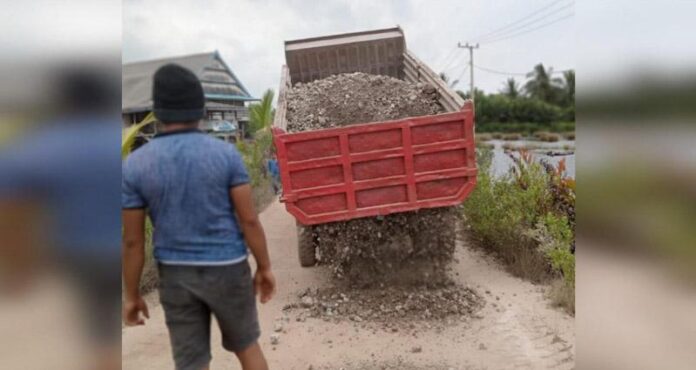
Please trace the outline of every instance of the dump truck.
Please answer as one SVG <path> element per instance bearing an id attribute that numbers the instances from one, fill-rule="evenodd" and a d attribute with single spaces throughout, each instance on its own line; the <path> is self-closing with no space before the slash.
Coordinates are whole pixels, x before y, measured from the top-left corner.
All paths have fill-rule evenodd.
<path id="1" fill-rule="evenodd" d="M 301 265 L 306 267 L 315 265 L 317 242 L 310 230 L 315 225 L 332 222 L 341 222 L 362 217 L 375 217 L 427 208 L 453 206 L 462 203 L 475 188 L 477 172 L 475 155 L 473 103 L 460 97 L 431 69 L 406 48 L 404 32 L 398 27 L 294 40 L 285 42 L 286 64 L 282 66 L 278 102 L 272 130 L 283 190 L 280 200 L 298 223 L 298 253 Z M 355 72 L 384 75 L 415 83 L 424 83 L 436 89 L 438 101 L 446 113 L 407 118 L 384 122 L 364 122 L 341 127 L 290 133 L 286 132 L 287 92 L 296 83 L 306 83 L 338 74 Z"/>

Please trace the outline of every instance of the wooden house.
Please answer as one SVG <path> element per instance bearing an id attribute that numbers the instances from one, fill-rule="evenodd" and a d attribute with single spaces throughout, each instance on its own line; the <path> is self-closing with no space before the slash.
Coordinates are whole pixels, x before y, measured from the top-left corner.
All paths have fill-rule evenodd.
<path id="1" fill-rule="evenodd" d="M 236 141 L 245 136 L 249 123 L 249 111 L 245 103 L 258 100 L 252 97 L 234 73 L 222 59 L 219 53 L 215 52 L 197 54 L 122 64 L 122 116 L 124 127 L 139 122 L 152 110 L 152 83 L 153 75 L 159 67 L 168 63 L 175 63 L 187 68 L 196 74 L 202 83 L 206 100 L 206 117 L 201 123 L 199 128 L 204 131 L 228 141 Z M 158 131 L 158 125 L 152 125 L 143 131 L 143 139 L 147 140 Z"/>

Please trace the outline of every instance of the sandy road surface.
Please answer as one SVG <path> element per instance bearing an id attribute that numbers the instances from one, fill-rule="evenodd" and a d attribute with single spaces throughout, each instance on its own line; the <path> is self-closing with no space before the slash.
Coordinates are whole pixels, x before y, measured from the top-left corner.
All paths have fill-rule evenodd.
<path id="1" fill-rule="evenodd" d="M 310 318 L 303 322 L 285 322 L 278 346 L 271 346 L 269 336 L 273 331 L 274 321 L 282 316 L 282 308 L 285 304 L 296 301 L 297 293 L 307 287 L 318 287 L 326 285 L 328 280 L 325 270 L 318 267 L 307 269 L 299 267 L 295 250 L 296 237 L 294 219 L 286 213 L 282 204 L 275 202 L 260 215 L 268 236 L 274 269 L 278 282 L 278 295 L 270 302 L 259 306 L 262 333 L 261 342 L 272 369 L 331 369 L 496 369 L 570 369 L 574 367 L 575 334 L 573 318 L 557 309 L 550 308 L 544 296 L 544 288 L 511 276 L 496 262 L 489 257 L 460 243 L 456 253 L 458 260 L 453 270 L 456 280 L 473 288 L 485 299 L 485 305 L 475 318 L 465 322 L 455 323 L 443 329 L 423 330 L 414 335 L 398 332 L 375 331 L 358 327 L 348 322 L 336 323 Z M 162 310 L 154 294 L 150 299 L 151 318 L 144 327 L 122 329 L 123 369 L 174 369 Z M 219 335 L 214 327 L 212 369 L 239 369 L 233 354 L 221 350 Z"/>

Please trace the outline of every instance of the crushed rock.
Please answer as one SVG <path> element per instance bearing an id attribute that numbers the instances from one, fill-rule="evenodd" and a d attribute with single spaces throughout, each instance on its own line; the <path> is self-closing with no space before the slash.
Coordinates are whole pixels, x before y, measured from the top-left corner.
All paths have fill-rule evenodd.
<path id="1" fill-rule="evenodd" d="M 438 95 L 434 87 L 421 83 L 411 83 L 391 77 L 357 72 L 356 73 L 340 74 L 307 83 L 298 83 L 287 91 L 287 132 L 297 132 L 336 127 L 357 123 L 366 123 L 441 113 L 445 111 L 438 101 Z"/>
<path id="2" fill-rule="evenodd" d="M 393 214 L 382 217 L 360 218 L 344 222 L 330 223 L 313 226 L 312 232 L 318 244 L 318 262 L 329 267 L 335 277 L 344 278 L 356 287 L 365 288 L 378 282 L 390 284 L 409 285 L 423 282 L 440 283 L 447 281 L 447 272 L 452 261 L 456 242 L 456 225 L 461 213 L 457 207 L 445 207 Z"/>
<path id="3" fill-rule="evenodd" d="M 444 284 L 412 286 L 387 286 L 379 288 L 361 289 L 347 289 L 337 286 L 314 289 L 308 288 L 298 295 L 297 302 L 288 306 L 286 310 L 302 320 L 309 318 L 338 322 L 351 322 L 360 327 L 373 329 L 377 328 L 394 333 L 401 331 L 408 333 L 424 327 L 429 329 L 435 326 L 452 324 L 458 321 L 469 321 L 483 306 L 483 299 L 471 288 L 449 282 Z M 304 307 L 300 302 L 306 297 L 311 297 L 314 304 L 310 307 Z"/>

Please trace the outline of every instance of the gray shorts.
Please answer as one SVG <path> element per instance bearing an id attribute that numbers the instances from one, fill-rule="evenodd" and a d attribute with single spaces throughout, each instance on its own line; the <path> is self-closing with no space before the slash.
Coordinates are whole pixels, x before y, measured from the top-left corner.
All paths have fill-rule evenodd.
<path id="1" fill-rule="evenodd" d="M 177 370 L 199 370 L 207 366 L 211 359 L 210 340 L 211 314 L 215 316 L 222 334 L 222 347 L 233 352 L 240 351 L 255 343 L 260 335 L 254 290 L 249 263 L 245 261 L 234 265 L 216 266 L 180 266 L 159 264 L 160 285 L 159 290 L 160 300 L 163 307 L 172 347 L 173 355 Z"/>

